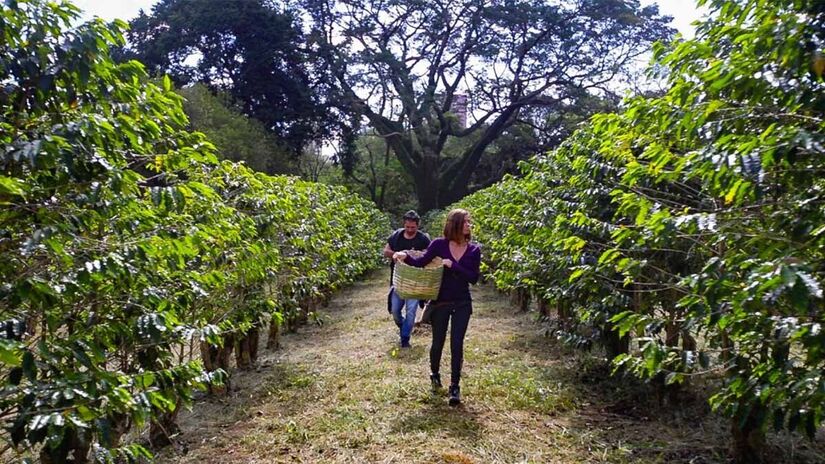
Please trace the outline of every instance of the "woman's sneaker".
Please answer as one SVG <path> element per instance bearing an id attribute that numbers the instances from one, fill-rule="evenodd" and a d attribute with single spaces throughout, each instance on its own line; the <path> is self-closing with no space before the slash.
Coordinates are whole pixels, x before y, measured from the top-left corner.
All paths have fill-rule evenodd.
<path id="1" fill-rule="evenodd" d="M 442 389 L 441 379 L 440 378 L 440 374 L 431 374 L 430 378 L 431 380 L 431 389 L 433 393 L 436 393 Z"/>
<path id="2" fill-rule="evenodd" d="M 457 385 L 451 385 L 449 388 L 449 405 L 454 406 L 458 405 L 461 401 L 460 396 L 460 387 Z"/>

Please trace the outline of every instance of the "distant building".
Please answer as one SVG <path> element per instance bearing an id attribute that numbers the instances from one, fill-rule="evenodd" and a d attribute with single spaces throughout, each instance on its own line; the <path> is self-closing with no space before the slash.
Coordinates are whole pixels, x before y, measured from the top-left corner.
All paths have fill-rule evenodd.
<path id="1" fill-rule="evenodd" d="M 457 116 L 458 121 L 461 128 L 466 128 L 467 120 L 467 108 L 468 96 L 463 94 L 454 94 L 451 106 L 450 111 Z"/>

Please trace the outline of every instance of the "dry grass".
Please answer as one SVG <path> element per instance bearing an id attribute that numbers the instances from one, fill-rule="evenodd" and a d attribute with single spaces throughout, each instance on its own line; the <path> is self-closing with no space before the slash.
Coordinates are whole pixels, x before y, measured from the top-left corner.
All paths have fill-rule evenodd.
<path id="1" fill-rule="evenodd" d="M 182 432 L 175 445 L 158 453 L 162 463 L 585 463 L 722 463 L 728 461 L 725 423 L 710 413 L 701 398 L 663 407 L 645 387 L 626 380 L 605 378 L 610 369 L 593 357 L 563 349 L 526 315 L 516 313 L 503 297 L 487 287 L 474 288 L 475 311 L 468 331 L 462 387 L 464 402 L 459 408 L 448 407 L 444 394 L 434 396 L 429 392 L 428 369 L 429 330 L 418 331 L 413 337 L 413 349 L 400 351 L 397 347 L 397 330 L 386 310 L 386 272 L 379 272 L 339 294 L 323 313 L 322 325 L 307 326 L 284 337 L 282 351 L 265 353 L 255 370 L 233 373 L 233 391 L 226 397 L 205 399 L 181 417 Z M 776 462 L 814 463 L 824 454 L 807 441 L 785 437 L 772 437 Z M 445 348 L 441 375 L 449 378 L 449 351 Z"/>

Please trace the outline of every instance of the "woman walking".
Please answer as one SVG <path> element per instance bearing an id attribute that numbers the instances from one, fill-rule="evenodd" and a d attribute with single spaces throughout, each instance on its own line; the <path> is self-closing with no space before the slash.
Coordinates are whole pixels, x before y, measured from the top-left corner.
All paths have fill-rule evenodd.
<path id="1" fill-rule="evenodd" d="M 461 402 L 459 385 L 463 360 L 463 351 L 464 339 L 472 311 L 472 303 L 469 285 L 477 283 L 480 272 L 481 252 L 480 245 L 471 242 L 471 218 L 469 213 L 462 209 L 454 209 L 448 213 L 443 232 L 443 237 L 433 240 L 423 255 L 417 259 L 401 251 L 394 254 L 395 259 L 417 267 L 423 267 L 436 257 L 440 257 L 445 267 L 439 292 L 436 300 L 432 302 L 432 343 L 430 351 L 431 383 L 434 391 L 441 388 L 440 363 L 448 327 L 450 326 L 451 380 L 449 391 L 449 404 L 454 406 Z"/>

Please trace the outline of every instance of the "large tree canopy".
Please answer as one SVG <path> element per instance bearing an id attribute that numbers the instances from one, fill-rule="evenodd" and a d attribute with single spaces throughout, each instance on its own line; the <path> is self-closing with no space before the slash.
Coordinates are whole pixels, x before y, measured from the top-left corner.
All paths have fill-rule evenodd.
<path id="1" fill-rule="evenodd" d="M 453 203 L 468 192 L 468 182 L 486 149 L 500 134 L 518 121 L 521 112 L 530 107 L 561 107 L 593 94 L 609 94 L 654 41 L 666 38 L 672 31 L 666 25 L 669 18 L 660 16 L 655 6 L 641 8 L 636 0 L 581 0 L 573 2 L 539 1 L 494 1 L 306 0 L 319 50 L 341 87 L 343 107 L 366 117 L 372 127 L 385 138 L 405 170 L 411 174 L 422 211 Z M 446 157 L 444 149 L 449 138 L 473 136 L 474 142 L 458 154 Z M 467 125 L 461 123 L 454 102 L 467 98 Z"/>
<path id="2" fill-rule="evenodd" d="M 212 0 L 161 0 L 148 15 L 143 12 L 131 22 L 129 57 L 140 59 L 151 71 L 169 74 L 178 85 L 196 82 L 206 83 L 214 90 L 226 91 L 241 103 L 245 113 L 261 121 L 283 141 L 297 151 L 309 141 L 324 133 L 330 121 L 330 113 L 323 108 L 324 83 L 321 74 L 313 71 L 304 49 L 305 40 L 297 16 L 288 10 L 280 10 L 269 0 L 224 0 L 218 5 Z"/>
<path id="3" fill-rule="evenodd" d="M 296 160 L 259 121 L 239 113 L 237 108 L 230 104 L 227 97 L 221 94 L 215 96 L 204 84 L 196 84 L 179 90 L 179 94 L 184 97 L 183 108 L 189 119 L 190 128 L 206 135 L 215 146 L 221 158 L 243 162 L 253 170 L 270 174 L 292 174 L 297 172 Z"/>

